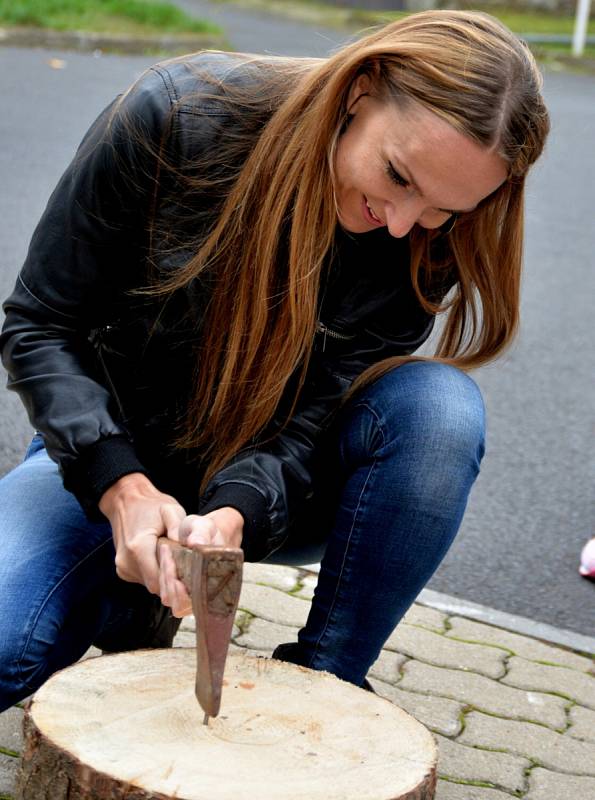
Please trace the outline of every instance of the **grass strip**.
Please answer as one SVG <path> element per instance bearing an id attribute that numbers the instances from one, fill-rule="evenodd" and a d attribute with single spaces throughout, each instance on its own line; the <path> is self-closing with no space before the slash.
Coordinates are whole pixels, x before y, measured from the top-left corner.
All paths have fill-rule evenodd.
<path id="1" fill-rule="evenodd" d="M 322 16 L 327 14 L 330 19 L 334 18 L 351 26 L 381 24 L 410 15 L 412 11 L 393 11 L 389 9 L 369 9 L 345 7 L 337 4 L 326 3 L 321 0 L 213 0 L 219 3 L 228 3 L 245 7 L 264 8 L 276 13 L 290 16 L 297 15 L 301 11 L 304 17 L 314 18 L 317 12 Z M 573 35 L 575 22 L 575 14 L 562 14 L 554 12 L 530 10 L 522 11 L 504 6 L 487 6 L 482 8 L 481 0 L 468 4 L 469 9 L 486 12 L 498 18 L 512 30 L 520 34 L 536 33 Z M 588 30 L 589 35 L 595 35 L 595 17 L 589 21 Z M 465 8 L 467 4 L 460 2 L 458 8 Z"/>
<path id="2" fill-rule="evenodd" d="M 213 24 L 190 16 L 171 3 L 163 0 L 0 0 L 0 25 L 45 28 L 60 30 L 81 30 L 97 32 L 145 35 L 149 34 L 218 33 L 221 29 Z"/>

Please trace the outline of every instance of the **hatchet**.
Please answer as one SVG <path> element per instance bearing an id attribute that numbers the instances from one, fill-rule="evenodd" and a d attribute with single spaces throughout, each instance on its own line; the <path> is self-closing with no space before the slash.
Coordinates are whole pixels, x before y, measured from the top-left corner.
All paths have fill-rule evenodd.
<path id="1" fill-rule="evenodd" d="M 183 582 L 192 602 L 192 608 L 196 624 L 196 647 L 197 663 L 195 691 L 198 702 L 205 713 L 203 723 L 208 724 L 209 717 L 217 717 L 220 707 L 224 669 L 242 584 L 243 551 L 239 548 L 198 545 L 190 549 L 163 536 L 158 539 L 158 556 L 160 561 L 163 547 L 169 549 L 174 559 L 179 579 Z"/>

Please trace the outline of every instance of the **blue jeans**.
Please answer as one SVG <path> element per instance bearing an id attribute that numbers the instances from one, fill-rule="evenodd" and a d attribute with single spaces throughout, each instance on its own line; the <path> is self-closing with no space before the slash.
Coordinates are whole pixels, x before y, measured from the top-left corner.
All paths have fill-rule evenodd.
<path id="1" fill-rule="evenodd" d="M 424 362 L 407 364 L 386 374 L 356 395 L 344 409 L 320 459 L 326 484 L 317 491 L 308 513 L 326 538 L 326 548 L 308 621 L 298 636 L 299 662 L 337 675 L 360 686 L 389 635 L 442 560 L 457 531 L 484 451 L 484 408 L 477 385 L 467 376 L 450 366 Z M 55 464 L 47 456 L 40 436 L 34 438 L 23 463 L 0 480 L 0 539 L 4 553 L 0 566 L 0 712 L 37 689 L 53 672 L 79 659 L 93 642 L 108 649 L 133 649 L 151 642 L 151 631 L 143 630 L 160 601 L 141 586 L 121 581 L 115 574 L 113 545 L 109 523 L 89 523 L 72 494 L 64 490 Z"/>

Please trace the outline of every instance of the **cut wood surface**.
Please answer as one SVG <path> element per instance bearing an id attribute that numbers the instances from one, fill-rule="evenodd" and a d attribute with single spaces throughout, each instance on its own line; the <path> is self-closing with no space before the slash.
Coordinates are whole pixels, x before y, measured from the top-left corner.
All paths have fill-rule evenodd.
<path id="1" fill-rule="evenodd" d="M 329 675 L 278 661 L 238 654 L 228 657 L 220 715 L 203 726 L 203 716 L 194 695 L 195 651 L 191 647 L 116 654 L 83 661 L 54 675 L 35 695 L 25 714 L 25 750 L 17 785 L 17 800 L 166 800 L 432 800 L 435 790 L 437 749 L 427 728 L 390 702 Z"/>

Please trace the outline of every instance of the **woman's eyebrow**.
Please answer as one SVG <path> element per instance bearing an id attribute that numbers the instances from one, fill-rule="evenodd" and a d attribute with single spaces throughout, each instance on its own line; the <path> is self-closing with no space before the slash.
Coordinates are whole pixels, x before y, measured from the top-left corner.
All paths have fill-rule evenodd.
<path id="1" fill-rule="evenodd" d="M 399 163 L 399 159 L 396 159 L 398 165 L 401 170 L 405 172 L 404 176 L 419 194 L 425 196 L 418 183 L 409 169 L 404 166 L 403 162 Z M 436 210 L 450 214 L 457 214 L 468 213 L 475 210 L 478 206 L 473 206 L 472 208 L 462 209 L 454 210 L 456 209 L 448 209 L 436 207 Z"/>

